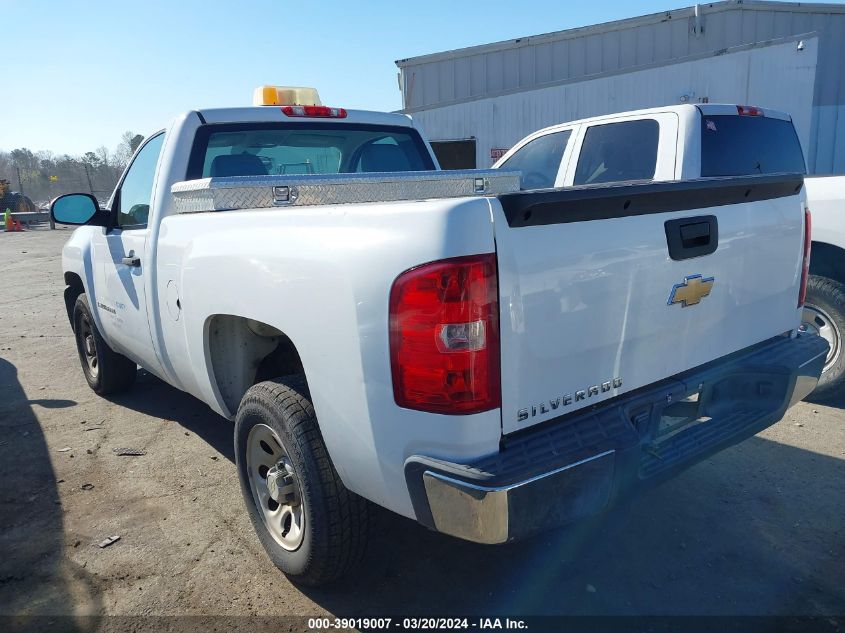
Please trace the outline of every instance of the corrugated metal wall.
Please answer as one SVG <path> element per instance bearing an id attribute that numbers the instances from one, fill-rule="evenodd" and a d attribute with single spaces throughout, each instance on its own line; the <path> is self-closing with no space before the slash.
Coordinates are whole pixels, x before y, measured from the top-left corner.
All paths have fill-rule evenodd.
<path id="1" fill-rule="evenodd" d="M 797 5 L 785 3 L 731 1 L 701 6 L 701 34 L 694 31 L 696 21 L 691 8 L 604 25 L 566 31 L 397 62 L 402 71 L 405 111 L 417 114 L 430 128 L 436 117 L 434 111 L 452 105 L 520 93 L 547 99 L 548 87 L 557 85 L 580 86 L 586 80 L 664 66 L 670 79 L 675 73 L 670 67 L 692 59 L 713 57 L 727 49 L 810 33 L 818 36 L 818 52 L 811 104 L 806 112 L 792 111 L 793 116 L 811 121 L 805 148 L 811 170 L 818 173 L 845 172 L 845 7 L 838 5 Z M 757 62 L 766 66 L 766 74 L 759 78 L 764 84 L 768 82 L 777 90 L 761 89 L 769 101 L 756 101 L 759 105 L 775 107 L 782 99 L 772 92 L 790 93 L 800 88 L 791 80 L 803 75 L 800 71 L 781 69 L 760 58 Z M 650 98 L 614 99 L 613 106 L 622 109 L 678 103 L 678 95 L 659 91 Z M 614 111 L 610 103 L 590 100 L 589 107 L 561 112 L 562 118 L 542 125 Z M 719 84 L 724 67 L 714 62 L 709 73 L 706 66 L 700 69 L 707 82 Z M 727 92 L 723 100 L 737 102 L 747 97 L 750 91 Z M 479 131 L 468 130 L 463 133 L 479 137 L 479 151 L 485 140 Z M 479 130 L 491 122 L 478 120 Z M 624 103 L 636 102 L 640 105 L 620 107 Z M 478 163 L 480 167 L 489 163 L 489 158 Z"/>
<path id="2" fill-rule="evenodd" d="M 491 148 L 508 148 L 529 133 L 553 124 L 587 117 L 680 102 L 680 95 L 692 95 L 691 102 L 706 95 L 712 103 L 733 101 L 765 105 L 779 110 L 791 112 L 803 147 L 809 147 L 812 128 L 811 116 L 818 44 L 817 38 L 806 38 L 803 51 L 797 51 L 795 41 L 744 50 L 719 56 L 555 86 L 527 92 L 519 92 L 419 111 L 414 115 L 429 138 L 435 140 L 473 136 L 477 138 L 477 167 L 487 167 L 492 164 L 490 152 Z M 791 90 L 782 90 L 784 80 L 791 86 Z"/>

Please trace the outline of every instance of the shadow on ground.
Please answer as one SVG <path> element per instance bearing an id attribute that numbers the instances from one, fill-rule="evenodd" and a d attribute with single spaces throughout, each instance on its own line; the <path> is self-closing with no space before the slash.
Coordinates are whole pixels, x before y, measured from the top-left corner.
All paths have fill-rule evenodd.
<path id="1" fill-rule="evenodd" d="M 434 615 L 480 614 L 487 615 L 629 615 L 812 615 L 845 613 L 845 516 L 842 512 L 845 460 L 829 457 L 756 436 L 696 466 L 675 479 L 642 494 L 598 518 L 521 543 L 504 546 L 479 546 L 428 531 L 413 522 L 381 509 L 367 561 L 353 575 L 329 588 L 300 588 L 310 598 L 337 616 Z M 115 398 L 115 402 L 147 414 L 174 420 L 232 460 L 232 427 L 200 402 L 145 373 L 133 391 Z"/>
<path id="2" fill-rule="evenodd" d="M 0 357 L 0 553 L 0 615 L 23 615 L 97 613 L 102 608 L 100 591 L 94 578 L 64 555 L 66 544 L 58 486 L 43 431 L 32 409 L 33 404 L 51 408 L 71 407 L 76 402 L 68 400 L 28 400 L 18 380 L 16 366 Z M 84 623 L 77 629 L 73 621 L 65 621 L 62 630 L 89 630 L 91 623 Z"/>
<path id="3" fill-rule="evenodd" d="M 755 437 L 592 521 L 517 544 L 487 548 L 429 532 L 409 521 L 385 512 L 368 561 L 358 574 L 330 590 L 306 590 L 311 598 L 333 612 L 345 615 L 419 614 L 424 615 L 472 614 L 527 615 L 568 614 L 586 615 L 723 614 L 842 614 L 845 610 L 845 521 L 838 501 L 845 476 L 845 462 Z"/>
<path id="4" fill-rule="evenodd" d="M 845 409 L 845 391 L 835 396 L 825 399 L 814 398 L 812 393 L 806 400 L 806 401 L 811 403 L 839 409 Z"/>
<path id="5" fill-rule="evenodd" d="M 114 403 L 141 413 L 154 417 L 172 420 L 187 430 L 197 435 L 227 459 L 234 464 L 233 428 L 232 423 L 214 412 L 206 405 L 187 393 L 177 390 L 144 370 L 140 370 L 135 385 L 129 391 L 109 397 Z"/>

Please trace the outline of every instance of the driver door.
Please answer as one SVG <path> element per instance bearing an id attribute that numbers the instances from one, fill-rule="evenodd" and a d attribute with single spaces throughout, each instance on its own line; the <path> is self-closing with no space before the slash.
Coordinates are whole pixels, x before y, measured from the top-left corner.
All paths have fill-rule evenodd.
<path id="1" fill-rule="evenodd" d="M 154 185 L 164 138 L 164 132 L 149 138 L 136 154 L 118 186 L 112 201 L 113 227 L 95 237 L 93 245 L 96 291 L 96 305 L 91 307 L 98 311 L 104 337 L 113 348 L 154 373 L 161 374 L 160 365 L 153 347 L 147 309 L 147 299 L 145 290 L 148 267 L 146 246 L 149 234 L 148 220 L 153 202 Z"/>

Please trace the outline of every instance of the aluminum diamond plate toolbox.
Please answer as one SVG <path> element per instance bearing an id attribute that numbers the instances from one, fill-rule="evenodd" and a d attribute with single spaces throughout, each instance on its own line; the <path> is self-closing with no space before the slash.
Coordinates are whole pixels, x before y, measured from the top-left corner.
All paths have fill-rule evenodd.
<path id="1" fill-rule="evenodd" d="M 293 206 L 380 202 L 475 196 L 492 196 L 520 190 L 520 172 L 500 170 L 458 170 L 446 171 L 402 172 L 330 175 L 301 175 L 214 177 L 175 183 L 171 188 L 177 213 L 186 213 Z"/>

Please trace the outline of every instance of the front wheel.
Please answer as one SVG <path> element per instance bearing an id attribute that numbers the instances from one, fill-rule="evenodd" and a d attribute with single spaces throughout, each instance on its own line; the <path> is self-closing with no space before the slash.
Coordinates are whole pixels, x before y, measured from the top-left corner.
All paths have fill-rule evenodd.
<path id="1" fill-rule="evenodd" d="M 235 452 L 242 493 L 251 520 L 261 542 L 271 559 L 292 581 L 313 586 L 327 583 L 351 571 L 364 556 L 369 529 L 369 502 L 346 489 L 331 462 L 319 429 L 305 379 L 301 376 L 289 376 L 256 384 L 248 390 L 239 407 L 235 425 Z"/>
<path id="2" fill-rule="evenodd" d="M 126 390 L 134 383 L 137 373 L 137 366 L 135 362 L 116 352 L 106 343 L 96 326 L 86 294 L 82 293 L 76 300 L 73 311 L 72 320 L 75 339 L 84 375 L 91 389 L 99 395 L 104 396 Z"/>
<path id="3" fill-rule="evenodd" d="M 807 295 L 802 316 L 801 330 L 821 336 L 828 341 L 830 347 L 818 386 L 808 399 L 819 402 L 831 399 L 842 393 L 842 389 L 845 384 L 845 355 L 842 350 L 843 345 L 842 334 L 845 330 L 845 285 L 829 278 L 812 275 L 808 279 Z"/>

